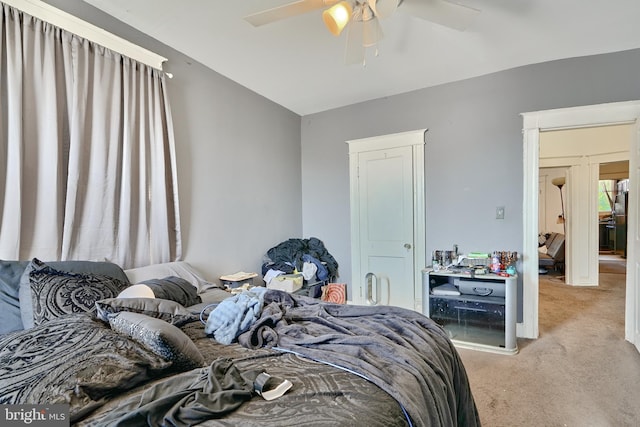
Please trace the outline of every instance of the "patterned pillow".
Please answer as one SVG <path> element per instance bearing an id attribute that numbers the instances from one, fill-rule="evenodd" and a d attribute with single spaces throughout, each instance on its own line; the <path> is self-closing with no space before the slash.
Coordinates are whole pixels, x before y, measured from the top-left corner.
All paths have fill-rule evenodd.
<path id="1" fill-rule="evenodd" d="M 168 361 L 172 361 L 175 368 L 181 371 L 202 367 L 205 363 L 203 356 L 189 337 L 176 327 L 160 319 L 150 317 L 143 314 L 130 312 L 121 312 L 109 315 L 109 323 L 112 329 L 138 342 L 154 353 Z"/>
<path id="2" fill-rule="evenodd" d="M 26 329 L 39 325 L 46 321 L 68 314 L 86 312 L 94 312 L 96 301 L 108 298 L 113 298 L 130 284 L 109 276 L 87 273 L 74 273 L 59 271 L 34 258 L 26 268 L 21 280 L 20 289 L 20 307 L 23 324 Z"/>
<path id="3" fill-rule="evenodd" d="M 322 291 L 321 300 L 327 302 L 342 304 L 346 304 L 346 284 L 330 283 L 322 287 Z"/>
<path id="4" fill-rule="evenodd" d="M 21 278 L 30 261 L 0 260 L 0 308 L 0 335 L 16 330 L 24 330 L 20 306 L 20 292 Z M 125 282 L 129 281 L 121 267 L 114 263 L 103 261 L 70 260 L 68 261 L 50 261 L 46 263 L 51 267 L 58 270 L 77 273 L 85 273 L 98 274 L 110 276 Z M 26 295 L 31 307 L 31 297 L 28 279 L 26 282 Z"/>

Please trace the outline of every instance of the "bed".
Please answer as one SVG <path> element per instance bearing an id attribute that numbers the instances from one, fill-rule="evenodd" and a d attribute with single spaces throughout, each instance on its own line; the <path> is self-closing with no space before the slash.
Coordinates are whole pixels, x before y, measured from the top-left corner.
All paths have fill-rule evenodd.
<path id="1" fill-rule="evenodd" d="M 259 426 L 310 425 L 423 426 L 476 426 L 480 423 L 466 373 L 455 348 L 440 327 L 419 313 L 395 307 L 332 304 L 279 291 L 260 289 L 248 305 L 206 280 L 186 263 L 170 263 L 152 268 L 123 271 L 114 264 L 89 262 L 44 263 L 35 259 L 29 262 L 0 261 L 0 370 L 0 404 L 66 404 L 72 424 L 80 426 L 150 425 Z M 221 306 L 237 308 L 240 315 L 226 323 L 224 331 L 236 331 L 228 345 L 209 329 Z M 154 293 L 154 297 L 117 297 L 131 288 L 139 283 Z M 281 396 L 267 401 L 265 390 L 286 381 L 292 385 Z"/>

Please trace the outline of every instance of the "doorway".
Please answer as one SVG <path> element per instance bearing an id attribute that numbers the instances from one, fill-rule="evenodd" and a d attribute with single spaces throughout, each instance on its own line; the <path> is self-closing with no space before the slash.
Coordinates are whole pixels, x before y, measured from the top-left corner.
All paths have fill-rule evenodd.
<path id="1" fill-rule="evenodd" d="M 566 283 L 573 286 L 598 286 L 599 279 L 598 272 L 599 224 L 598 211 L 599 177 L 604 173 L 600 171 L 601 165 L 629 160 L 630 141 L 634 126 L 625 123 L 562 129 L 542 130 L 539 135 L 539 162 L 541 170 L 546 171 L 550 182 L 546 182 L 548 195 L 546 202 L 555 207 L 555 221 L 553 214 L 547 220 L 547 229 L 540 229 L 539 232 L 555 232 L 563 235 L 565 244 L 564 257 L 564 266 Z M 565 202 L 561 208 L 561 199 Z"/>
<path id="2" fill-rule="evenodd" d="M 638 228 L 638 201 L 640 193 L 637 184 L 640 173 L 640 156 L 638 152 L 640 145 L 640 102 L 634 101 L 544 111 L 528 113 L 523 113 L 523 140 L 524 156 L 523 179 L 523 249 L 524 255 L 522 272 L 523 280 L 523 322 L 518 325 L 518 335 L 525 338 L 538 338 L 538 272 L 536 251 L 538 243 L 538 202 L 537 198 L 538 190 L 539 148 L 540 131 L 558 129 L 581 128 L 611 124 L 633 123 L 634 131 L 630 143 L 630 188 L 632 192 L 630 198 L 635 201 L 629 208 L 628 227 L 629 232 L 625 313 L 625 338 L 638 348 L 640 344 L 640 317 L 638 308 L 640 292 L 639 276 L 635 273 L 640 270 L 640 263 L 636 254 L 640 252 L 640 237 L 637 232 Z"/>

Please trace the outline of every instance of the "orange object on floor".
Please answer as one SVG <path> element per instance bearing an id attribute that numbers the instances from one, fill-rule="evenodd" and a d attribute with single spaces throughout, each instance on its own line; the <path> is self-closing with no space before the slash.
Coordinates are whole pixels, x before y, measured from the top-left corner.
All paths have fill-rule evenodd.
<path id="1" fill-rule="evenodd" d="M 346 284 L 330 283 L 322 288 L 322 293 L 321 300 L 327 302 L 342 304 L 346 304 Z"/>

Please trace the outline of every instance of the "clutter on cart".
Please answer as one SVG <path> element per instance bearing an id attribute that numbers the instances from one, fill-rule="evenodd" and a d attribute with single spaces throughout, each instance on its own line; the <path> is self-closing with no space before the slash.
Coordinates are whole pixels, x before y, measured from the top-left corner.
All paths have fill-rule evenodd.
<path id="1" fill-rule="evenodd" d="M 502 276 L 513 276 L 517 274 L 517 270 L 518 252 L 512 251 L 497 250 L 492 252 L 470 252 L 466 254 L 459 253 L 458 245 L 453 245 L 453 250 L 434 250 L 432 254 L 432 269 L 437 272 L 442 270 L 479 275 L 492 273 Z"/>

